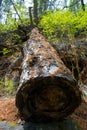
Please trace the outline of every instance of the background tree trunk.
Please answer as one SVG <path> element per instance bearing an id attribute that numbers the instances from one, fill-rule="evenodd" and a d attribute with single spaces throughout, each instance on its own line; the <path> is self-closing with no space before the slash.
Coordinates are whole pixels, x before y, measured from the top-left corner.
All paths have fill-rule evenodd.
<path id="1" fill-rule="evenodd" d="M 30 22 L 30 26 L 33 27 L 33 23 L 32 16 L 32 7 L 29 7 L 29 12 Z"/>
<path id="2" fill-rule="evenodd" d="M 81 0 L 81 3 L 83 11 L 85 11 L 85 7 L 84 0 Z"/>
<path id="3" fill-rule="evenodd" d="M 34 22 L 37 26 L 38 22 L 38 11 L 37 6 L 38 8 L 38 4 L 37 0 L 33 0 L 34 6 Z"/>

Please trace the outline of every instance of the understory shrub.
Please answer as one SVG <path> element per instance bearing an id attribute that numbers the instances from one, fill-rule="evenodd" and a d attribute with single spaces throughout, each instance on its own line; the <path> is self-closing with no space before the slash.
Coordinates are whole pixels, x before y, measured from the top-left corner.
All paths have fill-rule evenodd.
<path id="1" fill-rule="evenodd" d="M 40 21 L 39 26 L 40 27 L 43 29 L 43 32 L 49 41 L 53 41 L 58 40 L 58 38 L 62 39 L 63 38 L 67 38 L 71 40 L 72 40 L 74 36 L 78 35 L 80 32 L 80 34 L 84 32 L 86 35 L 87 27 L 87 11 L 85 11 L 85 12 L 81 10 L 76 14 L 73 14 L 75 13 L 68 11 L 70 10 L 61 10 L 54 12 L 50 11 L 45 15 L 44 15 Z"/>

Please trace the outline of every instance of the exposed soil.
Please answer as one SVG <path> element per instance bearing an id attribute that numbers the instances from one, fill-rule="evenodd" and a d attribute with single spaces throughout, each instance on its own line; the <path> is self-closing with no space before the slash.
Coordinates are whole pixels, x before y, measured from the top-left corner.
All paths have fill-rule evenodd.
<path id="1" fill-rule="evenodd" d="M 1 97 L 0 100 L 0 121 L 4 121 L 11 122 L 19 120 L 18 119 L 17 113 L 17 109 L 15 105 L 15 98 L 13 97 L 5 98 L 7 97 Z"/>

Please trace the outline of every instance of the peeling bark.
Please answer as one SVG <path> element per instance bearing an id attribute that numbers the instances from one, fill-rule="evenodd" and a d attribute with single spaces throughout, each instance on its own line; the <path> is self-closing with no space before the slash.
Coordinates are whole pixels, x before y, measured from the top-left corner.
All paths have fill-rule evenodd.
<path id="1" fill-rule="evenodd" d="M 22 71 L 20 79 L 20 83 L 17 91 L 16 98 L 16 105 L 18 109 L 21 116 L 26 120 L 34 122 L 43 122 L 56 121 L 60 119 L 64 118 L 73 112 L 79 105 L 81 101 L 81 94 L 75 80 L 72 76 L 70 71 L 69 70 L 64 64 L 58 55 L 56 51 L 46 40 L 42 34 L 40 34 L 37 28 L 34 28 L 31 33 L 30 38 L 27 43 L 24 47 L 23 52 L 24 50 L 24 56 L 23 61 L 21 65 L 22 67 Z"/>

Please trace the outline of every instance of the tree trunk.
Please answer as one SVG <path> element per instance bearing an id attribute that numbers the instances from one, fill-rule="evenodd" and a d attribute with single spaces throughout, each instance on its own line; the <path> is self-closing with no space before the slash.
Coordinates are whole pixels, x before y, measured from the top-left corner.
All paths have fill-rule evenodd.
<path id="1" fill-rule="evenodd" d="M 0 0 L 0 7 L 2 3 L 2 0 Z"/>
<path id="2" fill-rule="evenodd" d="M 85 11 L 85 7 L 84 0 L 81 0 L 81 3 L 83 11 Z"/>
<path id="3" fill-rule="evenodd" d="M 44 11 L 47 11 L 47 0 L 44 0 Z"/>
<path id="4" fill-rule="evenodd" d="M 29 7 L 29 12 L 30 22 L 30 26 L 33 27 L 33 23 L 32 16 L 32 7 Z"/>
<path id="5" fill-rule="evenodd" d="M 20 79 L 20 83 L 17 91 L 16 98 L 16 105 L 19 111 L 20 115 L 22 115 L 25 120 L 28 120 L 34 122 L 43 122 L 56 121 L 67 116 L 67 115 L 71 114 L 80 103 L 81 101 L 81 95 L 78 87 L 76 82 L 73 78 L 70 71 L 68 69 L 61 60 L 56 51 L 45 39 L 39 32 L 37 28 L 34 28 L 31 33 L 30 38 L 27 43 L 24 47 L 24 56 L 22 64 L 22 71 Z"/>
<path id="6" fill-rule="evenodd" d="M 11 0 L 13 6 L 15 11 L 19 18 L 19 19 L 23 25 L 23 22 L 17 10 L 13 1 Z"/>
<path id="7" fill-rule="evenodd" d="M 34 21 L 37 26 L 38 23 L 38 8 L 37 10 L 38 5 L 37 0 L 33 0 L 34 6 Z"/>

